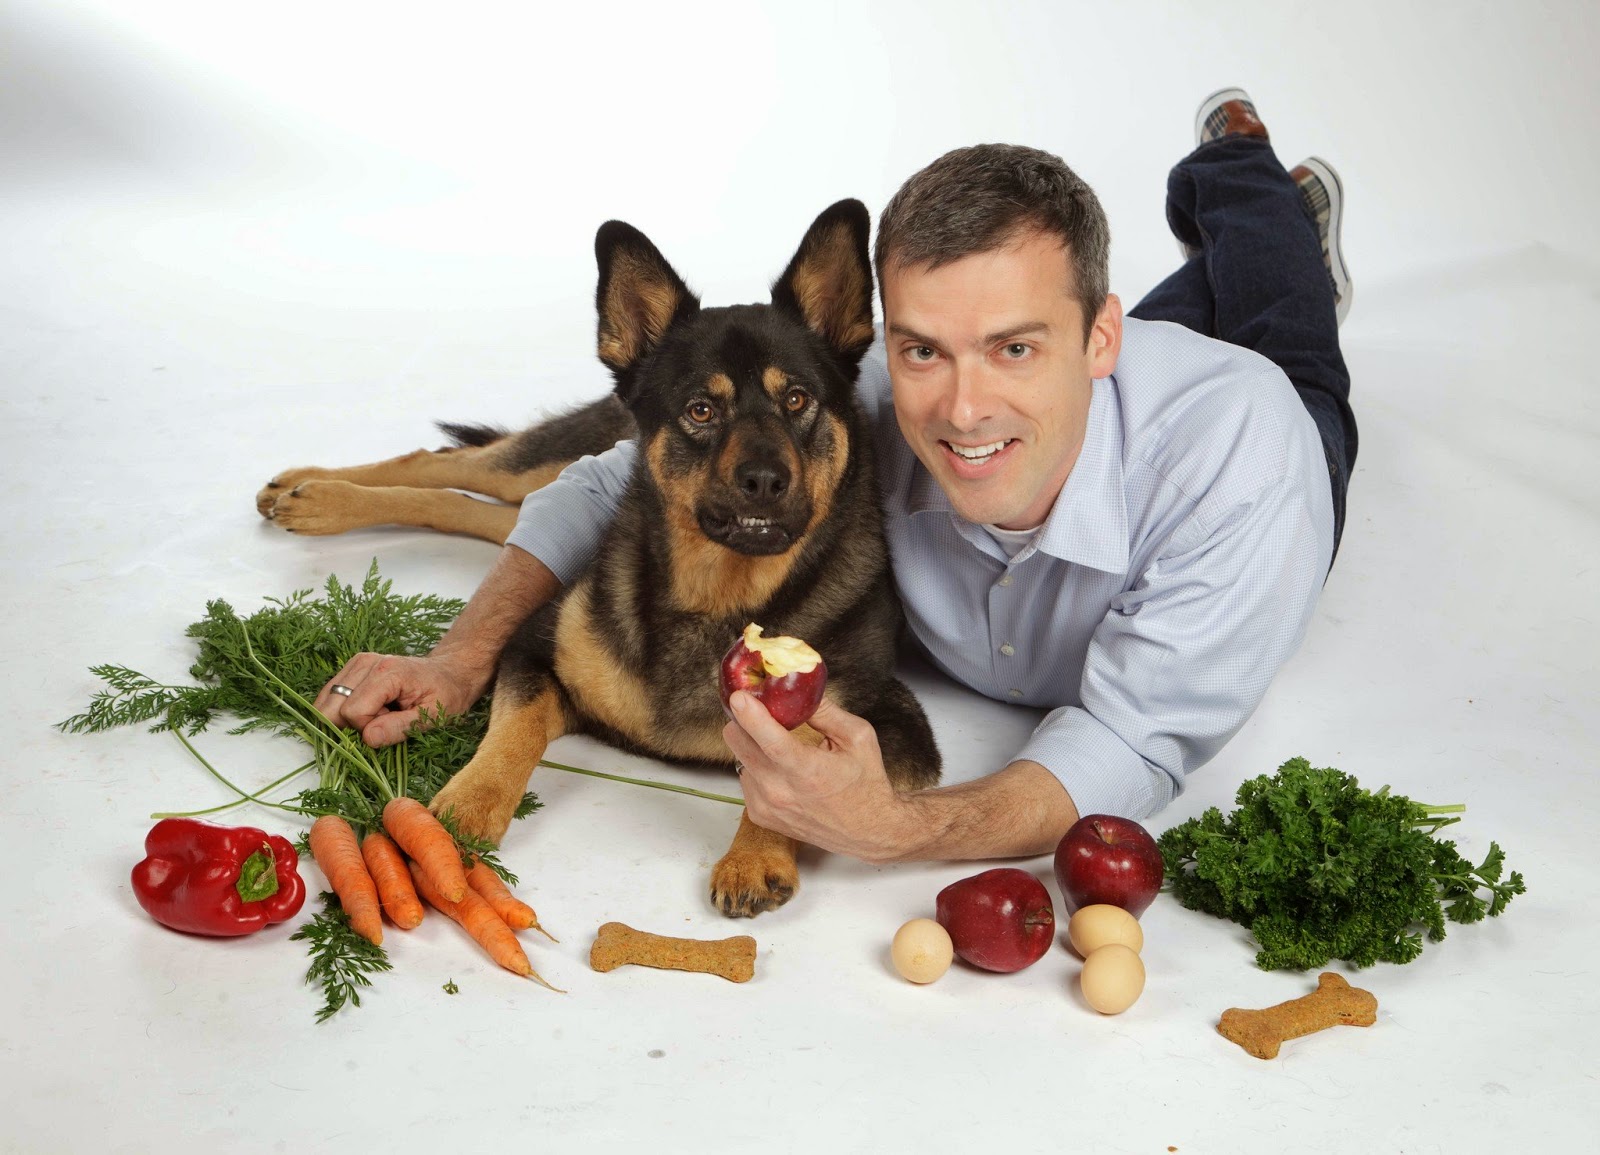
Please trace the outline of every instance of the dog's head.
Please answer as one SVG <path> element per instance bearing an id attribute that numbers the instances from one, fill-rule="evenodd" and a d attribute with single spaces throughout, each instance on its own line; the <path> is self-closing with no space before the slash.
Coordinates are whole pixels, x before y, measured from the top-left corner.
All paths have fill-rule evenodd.
<path id="1" fill-rule="evenodd" d="M 617 392 L 636 418 L 644 460 L 671 518 L 721 546 L 752 557 L 786 553 L 826 516 L 836 487 L 851 458 L 851 431 L 855 428 L 854 385 L 861 357 L 873 342 L 872 277 L 867 248 L 870 217 L 861 202 L 847 199 L 830 207 L 811 225 L 788 267 L 772 288 L 771 304 L 705 308 L 645 235 L 623 222 L 607 222 L 596 235 L 599 357 L 613 371 Z"/>

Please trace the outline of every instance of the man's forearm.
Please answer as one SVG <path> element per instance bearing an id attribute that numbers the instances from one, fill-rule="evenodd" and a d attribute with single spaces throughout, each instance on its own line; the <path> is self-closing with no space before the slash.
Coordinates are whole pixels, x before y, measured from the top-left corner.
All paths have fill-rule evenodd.
<path id="1" fill-rule="evenodd" d="M 473 701 L 485 691 L 492 679 L 501 652 L 520 624 L 561 590 L 561 583 L 544 564 L 520 548 L 507 545 L 459 617 L 429 655 L 448 664 L 474 686 Z"/>
<path id="2" fill-rule="evenodd" d="M 1074 801 L 1056 777 L 1038 762 L 1018 761 L 993 774 L 977 780 L 903 795 L 905 824 L 897 861 L 960 860 L 1032 856 L 1053 852 L 1063 834 L 1079 816 Z"/>

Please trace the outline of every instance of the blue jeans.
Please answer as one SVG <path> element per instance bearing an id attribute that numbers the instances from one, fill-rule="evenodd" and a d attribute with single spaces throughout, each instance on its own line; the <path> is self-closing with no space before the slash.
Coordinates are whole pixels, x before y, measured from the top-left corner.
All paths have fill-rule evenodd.
<path id="1" fill-rule="evenodd" d="M 1345 498 L 1358 444 L 1357 427 L 1349 404 L 1350 378 L 1340 350 L 1333 292 L 1314 224 L 1294 183 L 1266 140 L 1235 135 L 1204 144 L 1173 168 L 1168 179 L 1166 218 L 1176 238 L 1200 252 L 1148 293 L 1129 314 L 1137 318 L 1177 322 L 1191 330 L 1260 352 L 1284 370 L 1319 429 L 1326 457 L 1333 499 L 1335 557 L 1345 521 Z"/>

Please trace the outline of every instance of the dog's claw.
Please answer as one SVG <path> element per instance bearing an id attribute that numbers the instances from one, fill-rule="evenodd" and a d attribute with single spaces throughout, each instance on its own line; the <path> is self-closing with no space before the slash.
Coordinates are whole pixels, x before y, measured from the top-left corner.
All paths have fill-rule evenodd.
<path id="1" fill-rule="evenodd" d="M 741 860 L 730 854 L 713 872 L 710 896 L 713 905 L 726 916 L 748 918 L 777 909 L 789 901 L 797 891 L 798 876 L 791 867 L 779 870 L 763 870 L 759 876 L 752 877 L 759 864 Z"/>

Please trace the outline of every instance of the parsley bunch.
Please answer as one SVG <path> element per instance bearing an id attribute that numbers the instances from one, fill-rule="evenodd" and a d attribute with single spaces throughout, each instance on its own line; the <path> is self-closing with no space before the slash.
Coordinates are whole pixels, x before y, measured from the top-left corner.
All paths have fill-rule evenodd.
<path id="1" fill-rule="evenodd" d="M 1237 809 L 1225 817 L 1217 807 L 1166 831 L 1158 840 L 1174 896 L 1184 906 L 1248 926 L 1259 947 L 1256 964 L 1264 970 L 1317 968 L 1336 958 L 1362 968 L 1380 960 L 1405 964 L 1421 954 L 1424 935 L 1435 943 L 1445 938 L 1446 920 L 1469 924 L 1501 913 L 1514 895 L 1525 892 L 1523 877 L 1514 871 L 1502 881 L 1504 853 L 1493 841 L 1483 862 L 1476 866 L 1460 855 L 1454 842 L 1432 837 L 1439 828 L 1457 822 L 1464 806 L 1428 806 L 1382 789 L 1373 793 L 1337 769 L 1313 769 L 1304 758 L 1294 758 L 1273 774 L 1246 781 L 1236 794 Z"/>

